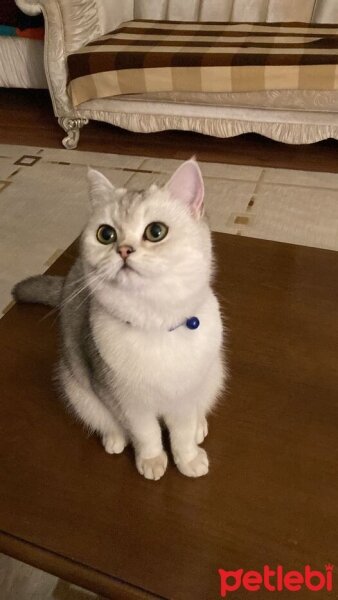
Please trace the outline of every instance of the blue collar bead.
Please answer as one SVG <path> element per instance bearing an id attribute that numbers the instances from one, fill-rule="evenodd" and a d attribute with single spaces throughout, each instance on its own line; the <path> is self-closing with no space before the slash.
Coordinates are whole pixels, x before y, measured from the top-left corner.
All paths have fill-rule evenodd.
<path id="1" fill-rule="evenodd" d="M 198 328 L 200 324 L 200 322 L 198 318 L 194 316 L 189 318 L 186 321 L 186 327 L 189 329 L 194 330 Z"/>
<path id="2" fill-rule="evenodd" d="M 200 323 L 200 322 L 198 318 L 194 316 L 189 318 L 183 323 L 177 326 L 172 328 L 169 330 L 170 332 L 175 330 L 185 325 L 188 329 L 193 330 L 197 329 L 199 327 Z"/>

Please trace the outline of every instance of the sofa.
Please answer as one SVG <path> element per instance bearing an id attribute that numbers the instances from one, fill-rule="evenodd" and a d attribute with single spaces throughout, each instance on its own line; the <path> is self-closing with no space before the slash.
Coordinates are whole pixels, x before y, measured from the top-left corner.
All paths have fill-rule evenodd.
<path id="1" fill-rule="evenodd" d="M 80 130 L 90 119 L 104 121 L 135 132 L 152 132 L 174 129 L 193 131 L 220 137 L 229 137 L 252 132 L 289 144 L 307 144 L 330 138 L 338 139 L 338 67 L 336 67 L 336 85 L 329 89 L 316 89 L 316 77 L 307 89 L 275 89 L 231 91 L 202 91 L 178 90 L 125 94 L 87 100 L 75 106 L 69 91 L 69 55 L 82 51 L 83 47 L 117 28 L 122 23 L 136 19 L 220 23 L 228 22 L 273 23 L 286 22 L 330 24 L 338 29 L 338 0 L 50 0 L 16 0 L 18 6 L 27 14 L 36 15 L 42 11 L 45 19 L 46 34 L 45 41 L 45 69 L 55 115 L 66 134 L 62 144 L 69 149 L 76 148 L 79 140 Z"/>
<path id="2" fill-rule="evenodd" d="M 0 0 L 0 87 L 31 88 L 48 88 L 45 75 L 43 58 L 44 44 L 43 20 L 42 16 L 31 17 L 24 14 L 16 5 L 14 0 Z"/>

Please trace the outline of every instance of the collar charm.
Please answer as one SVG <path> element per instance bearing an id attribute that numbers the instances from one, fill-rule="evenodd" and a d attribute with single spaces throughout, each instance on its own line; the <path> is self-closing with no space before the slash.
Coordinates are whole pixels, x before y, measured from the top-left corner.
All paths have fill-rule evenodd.
<path id="1" fill-rule="evenodd" d="M 197 329 L 199 327 L 200 323 L 199 319 L 197 317 L 193 316 L 193 317 L 188 318 L 185 323 L 187 328 L 193 330 Z"/>

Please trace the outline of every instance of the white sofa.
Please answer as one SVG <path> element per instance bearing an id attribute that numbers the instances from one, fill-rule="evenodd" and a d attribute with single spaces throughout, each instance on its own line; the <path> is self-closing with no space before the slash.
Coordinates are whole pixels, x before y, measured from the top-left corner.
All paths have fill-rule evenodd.
<path id="1" fill-rule="evenodd" d="M 63 145 L 69 149 L 76 148 L 79 138 L 80 128 L 91 119 L 104 121 L 137 132 L 151 132 L 169 129 L 189 130 L 220 137 L 228 137 L 250 132 L 255 132 L 279 141 L 294 144 L 312 143 L 327 138 L 338 138 L 338 91 L 294 90 L 275 90 L 258 92 L 222 93 L 159 93 L 118 96 L 84 102 L 74 109 L 67 88 L 67 56 L 98 37 L 114 29 L 121 23 L 135 18 L 201 21 L 255 21 L 268 22 L 291 21 L 338 24 L 338 0 L 16 0 L 19 7 L 28 14 L 36 14 L 42 10 L 46 21 L 45 64 L 46 73 L 55 114 L 67 135 L 63 140 Z"/>
<path id="2" fill-rule="evenodd" d="M 0 36 L 0 87 L 19 88 L 31 88 L 42 89 L 48 87 L 45 75 L 43 60 L 43 41 L 12 36 Z"/>

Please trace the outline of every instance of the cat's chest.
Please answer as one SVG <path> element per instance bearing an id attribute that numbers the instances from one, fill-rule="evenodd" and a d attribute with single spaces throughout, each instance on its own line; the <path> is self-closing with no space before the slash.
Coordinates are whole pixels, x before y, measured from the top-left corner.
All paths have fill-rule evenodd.
<path id="1" fill-rule="evenodd" d="M 175 378 L 181 382 L 203 377 L 211 361 L 219 349 L 221 341 L 221 324 L 219 318 L 218 308 L 217 304 L 209 307 L 201 315 L 201 326 L 194 330 L 189 329 L 184 325 L 172 331 L 146 331 L 110 318 L 104 312 L 98 313 L 91 320 L 92 331 L 98 351 L 109 368 L 113 371 L 115 380 L 134 382 L 137 386 L 145 382 L 156 387 L 170 386 Z"/>

